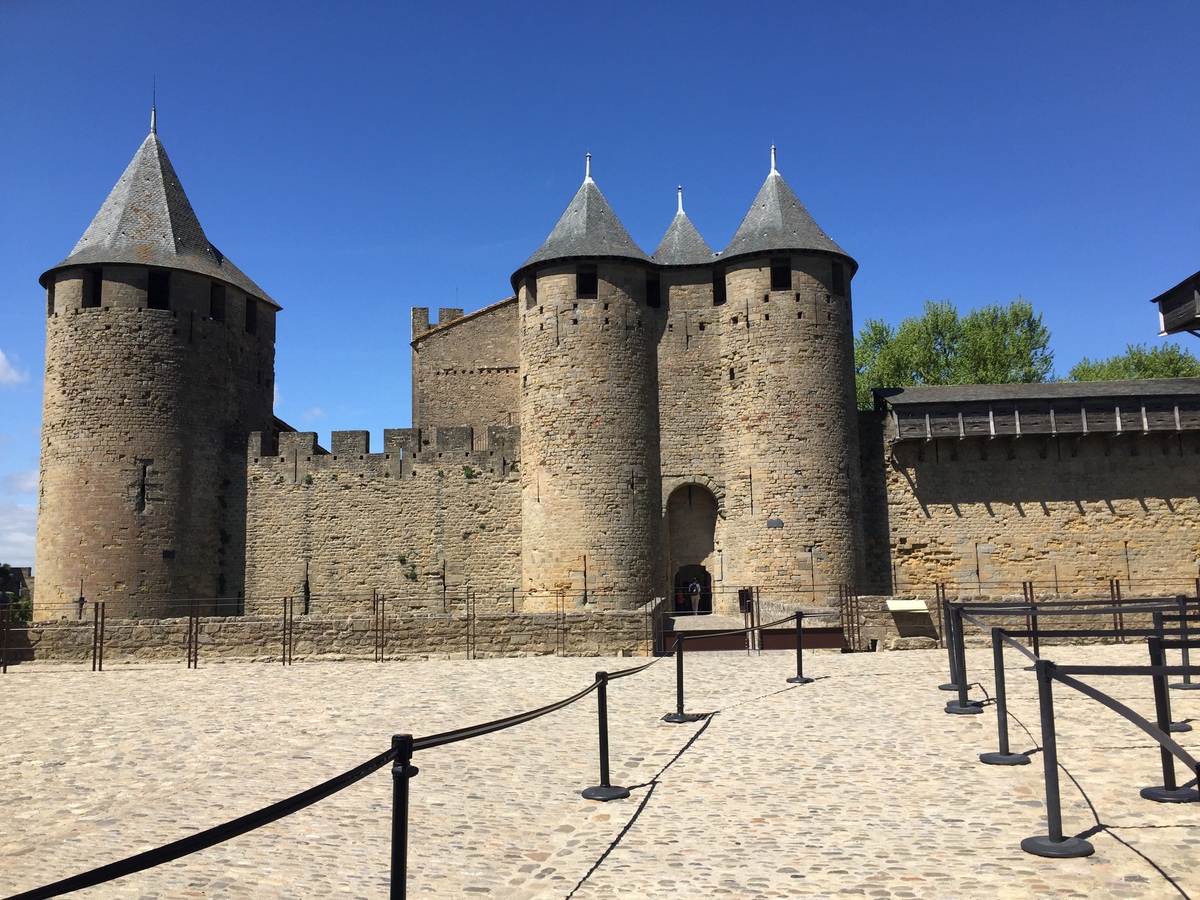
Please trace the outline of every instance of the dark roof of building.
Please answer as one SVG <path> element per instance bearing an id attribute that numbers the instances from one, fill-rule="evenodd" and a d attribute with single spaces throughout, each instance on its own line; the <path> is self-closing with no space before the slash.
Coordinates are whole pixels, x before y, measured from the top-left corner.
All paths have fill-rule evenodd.
<path id="1" fill-rule="evenodd" d="M 197 273 L 225 282 L 279 308 L 269 296 L 209 242 L 192 208 L 159 138 L 153 128 L 139 149 L 70 255 L 41 276 L 40 281 L 45 287 L 51 274 L 66 267 L 108 264 L 128 264 L 160 267 Z"/>
<path id="2" fill-rule="evenodd" d="M 680 207 L 651 259 L 658 264 L 683 266 L 692 265 L 710 265 L 714 260 L 714 253 L 687 216 Z"/>
<path id="3" fill-rule="evenodd" d="M 873 392 L 877 400 L 882 400 L 893 406 L 927 404 L 1005 401 L 1063 400 L 1097 398 L 1131 397 L 1190 396 L 1200 395 L 1200 378 L 1169 378 L 1090 382 L 1056 382 L 1025 384 L 1007 384 L 928 386 L 897 388 L 874 388 Z"/>
<path id="4" fill-rule="evenodd" d="M 649 258 L 633 241 L 588 173 L 581 186 L 544 243 L 520 268 L 518 272 L 532 265 L 561 259 L 606 257 L 625 258 L 648 262 Z"/>
<path id="5" fill-rule="evenodd" d="M 824 233 L 773 165 L 771 171 L 729 245 L 721 254 L 722 258 L 799 250 L 819 250 L 843 256 L 857 269 L 857 263 Z"/>

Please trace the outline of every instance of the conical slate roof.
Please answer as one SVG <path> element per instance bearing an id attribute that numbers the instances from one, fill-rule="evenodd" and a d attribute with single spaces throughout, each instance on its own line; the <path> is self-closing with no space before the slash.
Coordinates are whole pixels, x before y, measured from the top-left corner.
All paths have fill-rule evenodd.
<path id="1" fill-rule="evenodd" d="M 63 261 L 42 275 L 39 281 L 45 286 L 53 273 L 67 267 L 104 264 L 128 264 L 163 267 L 201 274 L 233 285 L 253 296 L 278 307 L 270 297 L 208 241 L 152 124 L 152 129 L 70 255 Z"/>
<path id="2" fill-rule="evenodd" d="M 590 154 L 589 169 L 583 183 L 545 242 L 521 267 L 519 271 L 537 263 L 573 257 L 614 257 L 649 261 L 649 257 L 635 244 L 590 176 Z"/>
<path id="3" fill-rule="evenodd" d="M 682 194 L 680 190 L 678 211 L 652 257 L 653 262 L 665 265 L 704 265 L 713 263 L 714 253 L 687 216 L 682 207 Z"/>
<path id="4" fill-rule="evenodd" d="M 722 258 L 796 250 L 816 250 L 839 254 L 854 262 L 845 252 L 823 232 L 775 168 L 774 163 L 774 148 L 772 148 L 772 169 L 749 211 L 725 251 L 721 254 Z"/>

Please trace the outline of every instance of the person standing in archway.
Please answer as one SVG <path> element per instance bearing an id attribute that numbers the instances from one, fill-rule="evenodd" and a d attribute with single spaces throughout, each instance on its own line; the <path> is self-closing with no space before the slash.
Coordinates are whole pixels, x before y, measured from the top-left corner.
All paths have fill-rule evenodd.
<path id="1" fill-rule="evenodd" d="M 693 614 L 698 616 L 701 593 L 701 587 L 698 581 L 694 580 L 688 585 L 688 592 Z"/>

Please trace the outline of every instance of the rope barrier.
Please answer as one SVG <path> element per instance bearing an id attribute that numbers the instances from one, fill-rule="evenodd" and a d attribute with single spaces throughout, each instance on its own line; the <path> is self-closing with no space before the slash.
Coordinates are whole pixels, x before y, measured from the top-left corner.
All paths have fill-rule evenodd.
<path id="1" fill-rule="evenodd" d="M 389 750 L 319 785 L 251 813 L 182 839 L 29 891 L 10 896 L 5 900 L 43 900 L 104 883 L 193 854 L 265 826 L 318 802 L 352 785 L 397 759 L 398 748 L 394 745 Z M 411 740 L 411 752 L 450 744 L 479 737 L 532 721 L 580 700 L 598 689 L 602 682 L 599 678 L 582 690 L 564 699 L 530 711 L 464 728 Z M 606 675 L 609 680 L 639 673 L 658 663 L 661 657 L 647 663 Z M 407 767 L 406 779 L 416 774 L 415 767 Z"/>

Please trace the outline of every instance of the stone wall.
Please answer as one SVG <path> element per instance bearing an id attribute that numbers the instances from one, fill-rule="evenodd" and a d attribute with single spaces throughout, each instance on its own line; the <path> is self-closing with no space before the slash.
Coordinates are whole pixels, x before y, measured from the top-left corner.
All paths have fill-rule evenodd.
<path id="1" fill-rule="evenodd" d="M 1200 433 L 1139 434 L 916 441 L 889 444 L 881 456 L 870 455 L 868 465 L 883 468 L 894 593 L 932 592 L 939 581 L 951 585 L 951 592 L 1020 593 L 1020 582 L 1033 581 L 1037 592 L 1108 596 L 1110 579 L 1120 579 L 1125 597 L 1194 592 L 1200 559 Z"/>
<path id="2" fill-rule="evenodd" d="M 857 420 L 854 412 L 851 299 L 832 293 L 832 266 L 844 264 L 823 255 L 794 253 L 787 257 L 792 281 L 788 290 L 772 290 L 771 258 L 746 259 L 729 264 L 725 272 L 727 303 L 719 308 L 723 375 L 720 401 L 724 412 L 725 472 L 724 568 L 726 580 L 772 588 L 811 589 L 815 580 L 819 603 L 837 595 L 837 585 L 857 582 L 861 567 Z"/>
<path id="3" fill-rule="evenodd" d="M 662 591 L 657 576 L 662 515 L 657 346 L 665 324 L 665 313 L 646 304 L 647 267 L 632 263 L 598 260 L 597 283 L 596 297 L 578 296 L 575 265 L 550 265 L 536 271 L 536 295 L 532 294 L 528 277 L 520 290 L 521 367 L 522 573 L 530 604 L 561 589 L 580 599 L 593 588 L 607 594 L 624 593 L 626 606 L 639 605 Z"/>
<path id="4" fill-rule="evenodd" d="M 283 596 L 302 596 L 307 571 L 309 593 L 326 597 L 370 597 L 373 591 L 412 606 L 440 606 L 444 588 L 455 596 L 473 592 L 481 608 L 510 609 L 513 588 L 520 588 L 520 481 L 514 465 L 518 429 L 489 429 L 479 451 L 472 429 L 387 429 L 382 453 L 370 453 L 368 432 L 334 432 L 329 453 L 320 452 L 314 433 L 282 434 L 277 452 L 265 456 L 262 436 L 252 436 L 248 467 L 246 612 L 253 612 Z"/>
<path id="5" fill-rule="evenodd" d="M 924 611 L 891 611 L 887 605 L 892 596 L 868 595 L 858 597 L 863 649 L 869 649 L 874 641 L 878 649 L 903 649 L 944 646 L 941 606 L 934 594 L 912 598 L 924 604 Z M 1038 623 L 1040 630 L 1115 630 L 1118 622 L 1111 613 L 1091 614 L 1081 611 L 1060 615 L 1041 615 Z M 1006 605 L 1025 603 L 1023 595 L 983 594 L 948 594 L 949 601 L 957 603 Z M 975 615 L 988 626 L 998 626 L 1012 631 L 1029 630 L 1031 623 L 1024 613 Z M 1150 629 L 1153 625 L 1152 613 L 1123 612 L 1119 620 L 1122 629 Z M 964 631 L 964 639 L 969 646 L 991 646 L 990 631 L 967 622 Z M 1081 597 L 1041 593 L 1033 597 L 1037 603 L 1086 599 L 1100 601 L 1108 608 L 1108 595 Z M 1116 638 L 1066 638 L 1046 637 L 1041 641 L 1046 644 L 1110 642 Z M 1169 596 L 1163 595 L 1155 599 L 1162 601 L 1170 600 Z M 1021 642 L 1030 647 L 1031 640 L 1023 637 Z M 1139 637 L 1129 637 L 1130 642 L 1145 640 Z M 1136 602 L 1128 599 L 1124 605 Z"/>
<path id="6" fill-rule="evenodd" d="M 538 613 L 457 615 L 387 614 L 383 621 L 384 654 L 388 660 L 434 656 L 467 658 L 544 655 L 599 656 L 649 654 L 651 647 L 649 620 L 644 610 L 571 612 L 566 614 Z M 264 615 L 199 619 L 199 664 L 211 661 L 241 659 L 280 661 L 283 653 L 283 617 Z M 340 657 L 373 660 L 378 636 L 372 615 L 296 615 L 293 620 L 291 653 L 294 659 Z M 106 665 L 132 661 L 186 661 L 188 622 L 187 618 L 150 621 L 111 619 L 105 621 L 104 661 Z M 9 661 L 33 660 L 91 664 L 93 649 L 93 624 L 86 622 L 43 622 L 13 633 Z"/>
<path id="7" fill-rule="evenodd" d="M 48 617 L 80 595 L 109 603 L 110 612 L 170 613 L 162 604 L 181 598 L 235 595 L 242 583 L 244 518 L 236 515 L 245 474 L 243 445 L 251 430 L 271 428 L 275 308 L 224 285 L 224 313 L 213 316 L 211 279 L 178 270 L 169 274 L 169 309 L 148 309 L 148 269 L 136 265 L 59 270 L 48 295 L 47 342 L 36 563 L 38 582 L 35 616 Z M 246 330 L 246 304 L 258 308 L 254 334 Z"/>
<path id="8" fill-rule="evenodd" d="M 517 305 L 515 296 L 463 317 L 460 310 L 442 310 L 436 326 L 430 328 L 428 309 L 413 308 L 412 366 L 413 401 L 412 410 L 414 427 L 445 426 L 471 426 L 482 432 L 488 426 L 517 426 L 519 334 Z"/>

